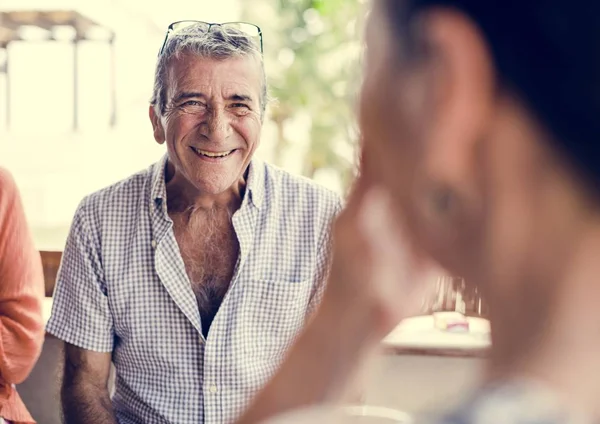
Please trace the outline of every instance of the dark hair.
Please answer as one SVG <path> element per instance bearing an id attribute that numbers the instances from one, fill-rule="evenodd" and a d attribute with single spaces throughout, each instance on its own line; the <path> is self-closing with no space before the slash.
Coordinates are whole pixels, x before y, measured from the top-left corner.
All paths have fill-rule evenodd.
<path id="1" fill-rule="evenodd" d="M 502 86 L 517 95 L 551 134 L 553 142 L 598 193 L 600 181 L 600 1 L 594 0 L 386 0 L 387 11 L 393 28 L 411 42 L 410 25 L 420 13 L 434 7 L 448 7 L 463 13 L 477 25 L 486 39 Z"/>

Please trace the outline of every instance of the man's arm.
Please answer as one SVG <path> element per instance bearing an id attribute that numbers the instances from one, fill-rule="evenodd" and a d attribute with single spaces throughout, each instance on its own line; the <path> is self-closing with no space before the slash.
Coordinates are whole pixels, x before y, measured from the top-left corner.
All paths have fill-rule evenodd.
<path id="1" fill-rule="evenodd" d="M 117 424 L 109 395 L 108 382 L 110 374 L 111 360 L 111 353 L 88 351 L 65 342 L 65 358 L 61 397 L 64 420 L 65 424 Z"/>
<path id="2" fill-rule="evenodd" d="M 94 219 L 93 206 L 87 197 L 80 205 L 75 215 L 63 255 L 54 294 L 52 315 L 47 326 L 47 331 L 65 342 L 65 355 L 62 394 L 63 413 L 66 423 L 108 424 L 117 423 L 112 409 L 107 386 L 115 337 L 112 315 L 108 303 L 108 292 L 104 271 L 100 246 L 99 225 Z"/>

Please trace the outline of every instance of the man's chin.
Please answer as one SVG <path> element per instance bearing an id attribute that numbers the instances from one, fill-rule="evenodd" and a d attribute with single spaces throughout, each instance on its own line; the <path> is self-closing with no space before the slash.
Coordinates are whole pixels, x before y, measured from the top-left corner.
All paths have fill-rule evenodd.
<path id="1" fill-rule="evenodd" d="M 213 163 L 204 165 L 198 161 L 186 164 L 188 169 L 186 173 L 189 177 L 188 180 L 198 191 L 200 195 L 207 196 L 216 196 L 230 192 L 235 193 L 239 192 L 243 184 L 246 167 L 243 163 L 232 158 L 220 164 Z"/>

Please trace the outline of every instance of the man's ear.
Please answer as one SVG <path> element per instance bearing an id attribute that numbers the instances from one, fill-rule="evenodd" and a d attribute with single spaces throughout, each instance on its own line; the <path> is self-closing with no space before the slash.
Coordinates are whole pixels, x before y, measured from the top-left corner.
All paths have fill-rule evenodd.
<path id="1" fill-rule="evenodd" d="M 165 141 L 165 134 L 164 129 L 161 122 L 160 116 L 156 112 L 155 106 L 149 105 L 149 116 L 153 129 L 154 138 L 158 144 L 163 144 Z"/>

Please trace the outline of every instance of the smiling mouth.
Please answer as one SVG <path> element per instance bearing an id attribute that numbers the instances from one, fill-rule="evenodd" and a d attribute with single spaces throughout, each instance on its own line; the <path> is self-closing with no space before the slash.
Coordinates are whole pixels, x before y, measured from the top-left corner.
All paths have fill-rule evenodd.
<path id="1" fill-rule="evenodd" d="M 199 149 L 190 146 L 193 151 L 197 154 L 204 157 L 211 158 L 215 159 L 224 158 L 232 154 L 236 149 L 220 152 L 212 152 Z"/>

